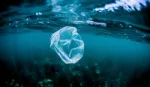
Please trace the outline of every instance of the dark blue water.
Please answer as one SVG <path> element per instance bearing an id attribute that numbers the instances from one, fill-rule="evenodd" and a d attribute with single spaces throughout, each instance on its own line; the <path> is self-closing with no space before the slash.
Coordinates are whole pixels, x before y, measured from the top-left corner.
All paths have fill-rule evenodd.
<path id="1" fill-rule="evenodd" d="M 116 5 L 115 1 L 111 0 L 102 1 L 98 0 L 69 0 L 71 1 L 63 0 L 45 0 L 47 1 L 39 0 L 21 0 L 10 4 L 6 4 L 1 11 L 0 18 L 0 73 L 0 87 L 147 87 L 150 76 L 150 54 L 149 56 L 150 48 L 150 24 L 148 12 L 149 10 L 149 0 L 144 0 L 141 2 L 138 0 L 136 4 L 132 4 L 135 9 L 126 9 L 121 5 L 113 11 L 106 7 L 112 3 Z M 50 47 L 50 38 L 53 33 L 61 28 L 67 26 L 76 27 L 83 40 L 85 45 L 84 54 L 82 58 L 77 63 L 73 64 L 65 64 L 55 52 Z M 139 10 L 137 5 L 138 1 L 143 4 Z M 95 11 L 96 8 L 106 8 L 101 11 Z M 145 6 L 144 1 L 146 4 Z"/>

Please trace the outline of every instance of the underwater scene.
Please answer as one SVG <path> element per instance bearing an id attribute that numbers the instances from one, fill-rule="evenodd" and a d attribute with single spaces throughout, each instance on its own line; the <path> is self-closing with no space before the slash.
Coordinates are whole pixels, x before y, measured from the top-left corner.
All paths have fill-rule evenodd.
<path id="1" fill-rule="evenodd" d="M 150 0 L 5 0 L 0 2 L 0 87 L 150 87 Z"/>

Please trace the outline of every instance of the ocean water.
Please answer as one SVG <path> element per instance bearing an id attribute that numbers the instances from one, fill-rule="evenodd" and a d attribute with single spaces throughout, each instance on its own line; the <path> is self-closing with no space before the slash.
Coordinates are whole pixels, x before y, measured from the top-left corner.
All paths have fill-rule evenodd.
<path id="1" fill-rule="evenodd" d="M 150 14 L 148 13 L 150 10 L 150 0 L 17 0 L 11 1 L 7 0 L 0 4 L 2 6 L 0 14 L 0 87 L 149 87 L 150 73 Z M 66 26 L 76 27 L 81 37 L 84 42 L 84 55 L 77 63 L 73 64 L 65 64 L 56 53 L 53 49 L 50 48 L 50 40 L 52 33 Z"/>

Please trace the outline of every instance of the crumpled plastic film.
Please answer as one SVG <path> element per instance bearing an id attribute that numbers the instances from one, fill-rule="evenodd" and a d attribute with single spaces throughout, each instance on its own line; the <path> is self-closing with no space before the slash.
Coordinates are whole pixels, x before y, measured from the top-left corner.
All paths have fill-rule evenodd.
<path id="1" fill-rule="evenodd" d="M 76 63 L 77 62 L 83 57 L 84 51 L 84 43 L 81 37 L 78 33 L 76 28 L 74 27 L 73 27 L 68 26 L 64 27 L 52 34 L 51 38 L 50 39 L 51 44 L 50 45 L 51 48 L 54 49 L 54 50 L 59 56 L 66 64 L 72 63 Z"/>

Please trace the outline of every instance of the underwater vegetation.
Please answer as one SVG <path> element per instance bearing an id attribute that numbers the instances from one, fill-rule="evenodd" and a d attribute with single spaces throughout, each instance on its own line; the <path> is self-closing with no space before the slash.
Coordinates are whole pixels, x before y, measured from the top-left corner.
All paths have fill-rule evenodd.
<path id="1" fill-rule="evenodd" d="M 150 0 L 4 0 L 3 3 L 0 3 L 1 8 L 0 9 L 0 87 L 150 87 L 149 81 L 150 81 L 150 11 Z"/>

